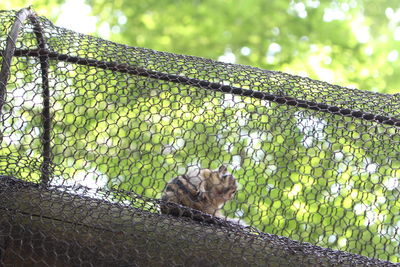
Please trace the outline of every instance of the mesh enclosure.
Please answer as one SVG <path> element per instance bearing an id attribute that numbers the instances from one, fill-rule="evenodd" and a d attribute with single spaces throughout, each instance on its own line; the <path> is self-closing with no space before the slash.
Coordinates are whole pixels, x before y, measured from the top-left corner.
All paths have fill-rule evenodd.
<path id="1" fill-rule="evenodd" d="M 285 266 L 353 265 L 358 266 L 390 266 L 400 262 L 400 176 L 399 95 L 388 95 L 351 89 L 283 73 L 121 45 L 57 27 L 44 18 L 36 16 L 30 9 L 0 12 L 0 124 L 0 265 L 97 266 L 183 266 L 219 266 L 242 265 Z M 169 204 L 161 198 L 166 185 L 172 179 L 186 174 L 192 169 L 215 169 L 224 164 L 237 180 L 237 193 L 222 208 L 223 217 L 219 218 L 184 206 L 177 206 L 193 215 L 180 217 L 160 213 L 160 205 Z M 249 225 L 234 223 L 232 219 L 239 219 Z"/>

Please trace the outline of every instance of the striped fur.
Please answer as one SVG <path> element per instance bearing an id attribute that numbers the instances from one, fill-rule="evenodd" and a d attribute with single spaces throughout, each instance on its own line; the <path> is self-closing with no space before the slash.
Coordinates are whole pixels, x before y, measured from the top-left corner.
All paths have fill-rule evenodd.
<path id="1" fill-rule="evenodd" d="M 186 174 L 174 178 L 167 183 L 162 196 L 162 200 L 178 204 L 192 208 L 217 217 L 223 217 L 221 210 L 224 204 L 231 199 L 232 199 L 237 189 L 236 179 L 232 175 L 227 172 L 227 167 L 223 165 L 216 170 L 203 169 L 192 171 Z M 180 213 L 176 209 L 163 204 L 161 207 L 161 212 L 165 214 L 172 214 L 176 215 Z"/>

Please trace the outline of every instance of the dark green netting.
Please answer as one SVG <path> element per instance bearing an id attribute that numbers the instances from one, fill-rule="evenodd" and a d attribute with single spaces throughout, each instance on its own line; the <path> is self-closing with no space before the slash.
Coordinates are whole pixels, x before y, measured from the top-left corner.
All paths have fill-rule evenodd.
<path id="1" fill-rule="evenodd" d="M 122 45 L 56 27 L 49 20 L 36 16 L 30 9 L 0 12 L 0 135 L 0 264 L 75 266 L 80 265 L 156 266 L 187 265 L 210 266 L 243 265 L 297 266 L 302 265 L 390 265 L 400 261 L 400 172 L 399 97 L 346 88 L 288 74 L 194 57 L 178 55 Z M 226 217 L 240 219 L 250 226 L 245 227 L 192 210 L 193 218 L 177 217 L 160 213 L 161 196 L 167 181 L 194 168 L 216 168 L 225 164 L 240 184 L 238 192 L 222 209 Z"/>

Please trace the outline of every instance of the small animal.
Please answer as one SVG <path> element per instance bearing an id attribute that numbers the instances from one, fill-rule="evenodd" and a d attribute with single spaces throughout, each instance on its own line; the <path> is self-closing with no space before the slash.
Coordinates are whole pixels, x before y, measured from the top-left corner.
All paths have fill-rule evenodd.
<path id="1" fill-rule="evenodd" d="M 195 209 L 220 218 L 224 218 L 221 210 L 226 202 L 232 199 L 237 189 L 237 183 L 235 178 L 227 171 L 227 167 L 223 165 L 216 170 L 204 169 L 199 169 L 191 171 L 186 174 L 171 179 L 167 184 L 165 188 L 161 199 L 164 202 L 171 202 Z M 165 204 L 161 204 L 161 212 L 164 214 L 191 216 L 186 214 L 182 214 L 178 207 L 169 206 Z"/>

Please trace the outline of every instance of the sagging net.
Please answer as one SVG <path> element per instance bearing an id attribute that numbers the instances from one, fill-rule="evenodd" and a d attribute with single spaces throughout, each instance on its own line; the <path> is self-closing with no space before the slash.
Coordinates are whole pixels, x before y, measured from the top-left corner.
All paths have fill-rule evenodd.
<path id="1" fill-rule="evenodd" d="M 382 94 L 346 88 L 288 74 L 205 59 L 125 46 L 60 28 L 28 9 L 0 12 L 0 108 L 1 113 L 0 186 L 0 265 L 97 266 L 202 266 L 257 265 L 270 266 L 393 265 L 400 260 L 400 173 L 399 96 Z M 175 177 L 180 177 L 168 191 L 198 190 L 200 185 L 183 184 L 191 170 L 217 170 L 224 165 L 236 179 L 236 192 L 224 203 L 220 218 L 177 204 L 185 216 L 161 214 L 160 206 L 172 204 L 162 197 L 168 183 Z M 206 189 L 191 196 L 193 201 L 206 201 L 211 195 Z"/>

